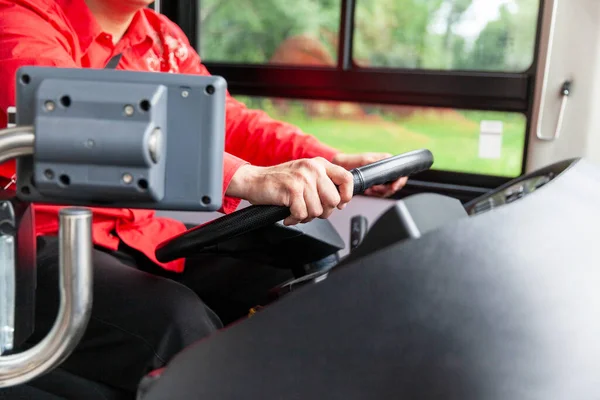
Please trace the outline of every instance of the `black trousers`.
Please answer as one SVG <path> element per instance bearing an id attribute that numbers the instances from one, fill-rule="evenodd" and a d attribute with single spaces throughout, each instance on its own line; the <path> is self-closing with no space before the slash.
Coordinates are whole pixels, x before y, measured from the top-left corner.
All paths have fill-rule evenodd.
<path id="1" fill-rule="evenodd" d="M 194 342 L 207 337 L 225 325 L 247 315 L 250 308 L 264 301 L 268 290 L 290 278 L 290 272 L 239 260 L 214 256 L 197 257 L 186 260 L 186 271 L 182 274 L 168 273 L 152 263 L 139 252 L 123 247 L 117 253 L 96 249 L 93 253 L 94 275 L 94 295 L 92 313 L 85 335 L 74 352 L 60 367 L 76 375 L 127 391 L 135 391 L 142 377 L 149 371 L 163 366 L 179 351 Z M 49 331 L 57 315 L 59 295 L 58 288 L 58 243 L 55 237 L 43 237 L 38 240 L 38 285 L 36 301 L 36 330 L 30 341 L 36 343 Z"/>

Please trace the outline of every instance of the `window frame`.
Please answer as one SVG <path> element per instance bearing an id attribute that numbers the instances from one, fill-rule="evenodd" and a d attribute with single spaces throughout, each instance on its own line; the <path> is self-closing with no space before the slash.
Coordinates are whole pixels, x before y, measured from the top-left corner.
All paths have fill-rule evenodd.
<path id="1" fill-rule="evenodd" d="M 516 112 L 524 114 L 527 119 L 521 173 L 525 173 L 533 108 L 534 88 L 540 48 L 540 35 L 546 0 L 540 0 L 533 57 L 531 66 L 524 72 L 499 72 L 444 70 L 425 70 L 357 67 L 352 60 L 355 0 L 341 0 L 340 28 L 337 67 L 321 68 L 298 65 L 270 65 L 215 62 L 203 62 L 209 71 L 226 79 L 232 95 L 240 95 L 294 99 L 327 100 L 429 107 L 444 107 L 468 110 Z M 494 188 L 512 179 L 506 177 L 439 170 L 429 170 L 418 175 L 418 182 L 430 182 L 453 189 L 465 186 L 484 188 Z M 178 24 L 188 37 L 192 46 L 197 49 L 198 9 L 202 0 L 179 0 L 172 2 L 161 2 L 161 12 Z"/>

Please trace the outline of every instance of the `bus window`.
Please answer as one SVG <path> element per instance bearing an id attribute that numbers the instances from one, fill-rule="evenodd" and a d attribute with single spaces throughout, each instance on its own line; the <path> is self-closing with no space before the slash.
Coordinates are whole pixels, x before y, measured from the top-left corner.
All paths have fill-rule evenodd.
<path id="1" fill-rule="evenodd" d="M 434 169 L 458 172 L 514 177 L 521 173 L 526 127 L 526 119 L 524 114 L 488 111 L 460 110 L 425 107 L 397 106 L 311 100 L 295 100 L 276 98 L 237 96 L 236 98 L 250 107 L 265 110 L 270 116 L 296 125 L 328 144 L 348 153 L 359 153 L 364 151 L 389 152 L 395 154 L 422 148 L 429 148 L 435 156 Z M 500 127 L 502 136 L 501 146 L 495 155 L 487 152 L 480 136 L 485 135 L 486 124 L 494 124 Z"/>
<path id="2" fill-rule="evenodd" d="M 293 4 L 285 0 L 251 0 L 247 1 L 225 0 L 202 0 L 200 9 L 199 52 L 204 61 L 236 63 L 268 63 L 323 66 L 335 66 L 337 55 L 336 45 L 340 27 L 341 0 L 298 1 Z"/>
<path id="3" fill-rule="evenodd" d="M 249 106 L 267 111 L 272 117 L 292 123 L 326 143 L 347 152 L 382 151 L 397 153 L 424 147 L 432 150 L 436 159 L 433 169 L 438 171 L 510 178 L 523 173 L 530 105 L 530 83 L 535 74 L 534 61 L 540 5 L 540 0 L 358 0 L 351 2 L 340 0 L 307 0 L 290 5 L 287 0 L 203 0 L 197 4 L 197 24 L 187 34 L 193 37 L 200 54 L 210 71 L 228 78 L 232 94 Z M 347 14 L 348 4 L 353 4 L 354 8 Z M 339 55 L 346 46 L 348 54 Z M 341 39 L 348 45 L 340 46 Z"/>
<path id="4" fill-rule="evenodd" d="M 357 0 L 354 36 L 354 57 L 358 65 L 363 65 L 359 60 L 366 60 L 365 66 L 396 68 L 413 68 L 439 70 L 464 70 L 518 72 L 526 71 L 533 61 L 539 5 L 539 0 L 487 0 L 379 1 Z"/>

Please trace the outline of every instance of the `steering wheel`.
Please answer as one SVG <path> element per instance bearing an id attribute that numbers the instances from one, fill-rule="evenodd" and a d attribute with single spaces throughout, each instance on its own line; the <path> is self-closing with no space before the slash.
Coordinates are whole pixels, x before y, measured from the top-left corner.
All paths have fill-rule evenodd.
<path id="1" fill-rule="evenodd" d="M 214 220 L 208 223 L 191 229 L 160 244 L 156 250 L 156 258 L 162 262 L 168 262 L 202 252 L 217 244 L 233 238 L 276 223 L 286 218 L 291 214 L 289 208 L 284 206 L 262 205 L 254 205 L 242 209 Z M 433 163 L 433 155 L 429 150 L 423 149 L 398 155 L 352 170 L 354 184 L 353 195 L 362 193 L 369 188 L 376 185 L 392 182 L 402 177 L 411 175 L 429 169 Z"/>

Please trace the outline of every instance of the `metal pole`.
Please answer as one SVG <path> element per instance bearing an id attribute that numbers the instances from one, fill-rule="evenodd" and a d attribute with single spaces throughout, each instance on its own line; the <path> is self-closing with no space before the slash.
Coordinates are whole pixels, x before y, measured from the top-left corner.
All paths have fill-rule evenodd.
<path id="1" fill-rule="evenodd" d="M 34 347 L 21 353 L 0 357 L 0 387 L 7 387 L 24 383 L 56 367 L 69 356 L 83 335 L 91 313 L 93 280 L 91 254 L 92 250 L 92 211 L 81 208 L 63 208 L 59 214 L 59 237 L 60 303 L 58 315 L 53 327 L 46 337 Z M 33 154 L 34 144 L 34 133 L 32 127 L 17 127 L 0 130 L 0 163 L 15 157 Z"/>
<path id="2" fill-rule="evenodd" d="M 0 130 L 0 163 L 2 163 L 17 157 L 23 156 L 32 155 L 34 151 L 34 128 L 31 126 L 22 126 L 18 127 L 8 128 Z"/>

